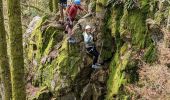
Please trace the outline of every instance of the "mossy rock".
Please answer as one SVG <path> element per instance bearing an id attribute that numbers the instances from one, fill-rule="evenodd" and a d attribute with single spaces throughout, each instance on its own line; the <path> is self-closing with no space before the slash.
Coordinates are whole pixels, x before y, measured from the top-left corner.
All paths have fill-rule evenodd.
<path id="1" fill-rule="evenodd" d="M 123 9 L 124 9 L 123 5 L 118 5 L 120 6 L 116 6 L 112 9 L 112 13 L 110 18 L 108 22 L 109 25 L 112 32 L 112 36 L 115 37 L 117 32 L 119 32 L 120 26 L 121 22 L 120 24 L 120 19 L 122 18 L 123 14 Z"/>
<path id="2" fill-rule="evenodd" d="M 63 91 L 66 88 L 70 86 L 79 72 L 82 66 L 83 58 L 86 54 L 84 50 L 82 50 L 82 43 L 78 44 L 68 44 L 66 35 L 61 42 L 61 46 L 58 50 L 58 54 L 57 58 L 54 59 L 50 62 L 52 63 L 47 63 L 43 65 L 39 66 L 38 72 L 37 75 L 39 79 L 38 79 L 41 84 L 41 85 L 45 85 L 51 87 L 51 80 L 55 80 L 53 81 L 58 85 L 56 85 L 54 90 L 56 94 L 60 94 L 61 90 Z M 92 58 L 89 58 L 88 55 L 86 61 L 90 64 L 92 63 Z M 57 73 L 58 75 L 57 80 L 54 79 L 54 78 Z M 44 53 L 44 55 L 47 54 L 49 53 Z M 77 36 L 81 36 L 79 35 L 74 35 Z M 52 47 L 51 45 L 50 47 Z M 50 50 L 49 48 L 48 50 Z"/>
<path id="3" fill-rule="evenodd" d="M 129 44 L 125 44 L 121 47 L 120 52 L 121 50 L 121 55 L 119 51 L 117 51 L 114 58 L 111 63 L 109 69 L 110 67 L 111 74 L 110 72 L 109 78 L 107 84 L 108 92 L 106 98 L 108 100 L 112 99 L 114 95 L 117 95 L 122 84 L 124 84 L 126 80 L 125 79 L 125 73 L 124 71 L 127 66 L 127 64 L 128 64 L 131 53 L 131 50 L 129 50 L 128 45 Z"/>
<path id="4" fill-rule="evenodd" d="M 131 33 L 130 34 L 130 35 L 132 39 L 132 44 L 134 45 L 138 45 L 139 48 L 143 48 L 144 46 L 145 40 L 145 36 L 147 33 L 146 25 L 145 24 L 145 18 L 147 17 L 142 14 L 140 10 L 135 10 L 131 11 L 128 11 L 128 15 L 127 13 L 124 21 L 123 19 L 124 22 L 125 20 L 129 22 L 126 22 L 127 25 L 125 26 L 128 28 L 125 28 L 125 33 L 126 32 L 127 29 L 127 32 L 128 32 L 130 33 L 126 33 L 127 34 Z"/>
<path id="5" fill-rule="evenodd" d="M 88 6 L 88 12 L 94 12 L 96 7 L 96 2 L 94 1 L 92 2 L 90 2 Z"/>
<path id="6" fill-rule="evenodd" d="M 151 44 L 146 50 L 143 57 L 144 61 L 146 61 L 148 63 L 154 63 L 157 59 L 157 52 L 156 48 L 154 44 Z"/>
<path id="7" fill-rule="evenodd" d="M 138 71 L 139 67 L 138 66 L 139 60 L 133 59 L 131 59 L 127 66 L 125 70 L 126 74 L 126 76 L 125 76 L 127 80 L 127 82 L 132 84 L 138 82 L 139 78 L 139 74 Z"/>
<path id="8" fill-rule="evenodd" d="M 138 51 L 144 48 L 149 48 L 152 43 L 153 45 L 153 42 L 150 36 L 148 29 L 146 25 L 146 20 L 149 15 L 150 17 L 150 2 L 147 0 L 143 0 L 135 2 L 132 0 L 128 0 L 122 3 L 119 3 L 122 5 L 117 6 L 116 3 L 120 1 L 116 1 L 112 0 L 114 1 L 108 1 L 108 3 L 112 3 L 115 5 L 111 6 L 108 5 L 109 9 L 107 10 L 108 16 L 106 16 L 107 21 L 104 22 L 108 23 L 106 25 L 106 27 L 110 27 L 108 28 L 111 29 L 111 34 L 115 39 L 116 51 L 109 68 L 110 68 L 110 73 L 107 86 L 108 90 L 106 97 L 107 100 L 113 99 L 113 96 L 118 95 L 123 98 L 128 98 L 128 96 L 124 95 L 125 94 L 119 95 L 121 88 L 121 87 L 124 83 L 128 82 L 132 83 L 138 80 L 138 75 L 136 75 L 134 79 L 131 78 L 134 76 L 126 77 L 125 75 L 125 71 L 128 70 L 135 72 L 138 68 L 137 63 L 133 63 L 133 61 L 136 62 L 136 60 L 132 60 L 132 62 L 128 62 L 130 59 L 131 61 L 130 57 L 132 50 L 130 49 L 133 49 L 133 53 L 134 52 Z M 122 60 L 122 55 L 126 55 L 127 54 L 128 55 L 126 59 L 124 57 Z M 110 31 L 107 30 L 107 32 L 110 32 Z M 132 73 L 127 73 L 130 74 L 134 74 Z M 130 45 L 131 47 L 127 46 Z"/>
<path id="9" fill-rule="evenodd" d="M 50 100 L 52 97 L 52 93 L 46 88 L 48 87 L 42 87 L 42 89 L 36 93 L 36 94 L 35 98 L 34 96 L 32 100 Z"/>

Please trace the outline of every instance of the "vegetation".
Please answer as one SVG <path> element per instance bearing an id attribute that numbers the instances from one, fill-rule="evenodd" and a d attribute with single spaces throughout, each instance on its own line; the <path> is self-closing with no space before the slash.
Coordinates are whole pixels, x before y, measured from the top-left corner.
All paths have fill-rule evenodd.
<path id="1" fill-rule="evenodd" d="M 11 74 L 12 92 L 12 99 L 15 100 L 25 100 L 26 98 L 25 83 L 24 74 L 25 76 L 24 70 L 24 66 L 23 49 L 22 34 L 21 17 L 21 13 L 20 0 L 8 0 L 7 2 L 8 8 L 9 26 L 10 39 L 11 59 Z"/>
<path id="2" fill-rule="evenodd" d="M 1 83 L 4 87 L 4 96 L 5 94 L 4 98 L 5 100 L 9 100 L 12 98 L 12 94 L 11 90 L 12 92 L 11 85 L 11 81 L 10 77 L 11 79 L 10 72 L 9 64 L 8 60 L 9 61 L 7 53 L 7 46 L 6 33 L 4 25 L 3 9 L 3 8 L 2 4 L 3 6 L 2 0 L 0 0 L 0 41 L 1 39 L 0 46 L 0 67 L 1 67 L 0 69 L 1 73 L 0 71 L 1 79 Z"/>
<path id="3" fill-rule="evenodd" d="M 85 15 L 78 11 L 78 16 L 75 18 L 73 30 L 76 43 L 68 43 L 68 34 L 65 34 L 65 26 L 61 21 L 62 17 L 59 16 L 65 15 L 65 9 L 63 9 L 63 14 L 59 15 L 62 9 L 61 5 L 59 8 L 58 0 L 7 0 L 7 3 L 1 0 L 0 3 L 0 40 L 2 41 L 0 44 L 0 59 L 1 83 L 3 88 L 6 89 L 0 94 L 8 100 L 27 100 L 51 100 L 55 99 L 64 100 L 72 100 L 76 99 L 81 100 L 128 100 L 159 99 L 164 100 L 169 99 L 169 87 L 170 82 L 169 75 L 170 56 L 169 41 L 169 21 L 170 15 L 169 10 L 170 2 L 166 0 L 102 0 L 82 0 L 80 5 L 91 13 Z M 86 50 L 82 36 L 82 34 L 86 25 L 91 25 L 96 31 L 92 34 L 98 52 L 100 53 L 98 62 L 101 63 L 101 68 L 97 69 L 92 68 L 93 57 Z M 8 14 L 4 13 L 3 14 L 2 3 L 4 7 L 4 10 L 8 9 Z M 6 36 L 5 27 L 9 35 L 9 39 L 7 34 Z M 9 18 L 8 22 L 5 21 Z M 8 61 L 8 55 L 10 59 Z"/>

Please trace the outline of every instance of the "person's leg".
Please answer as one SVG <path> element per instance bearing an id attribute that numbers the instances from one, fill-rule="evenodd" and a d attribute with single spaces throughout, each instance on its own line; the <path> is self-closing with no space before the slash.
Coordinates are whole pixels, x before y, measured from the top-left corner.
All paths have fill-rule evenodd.
<path id="1" fill-rule="evenodd" d="M 73 31 L 72 33 L 73 28 L 73 24 L 74 20 L 72 19 L 71 18 L 70 25 L 71 31 L 71 35 L 73 35 Z"/>
<path id="2" fill-rule="evenodd" d="M 70 25 L 69 18 L 67 16 L 64 26 L 65 24 L 65 33 L 68 34 L 69 26 Z"/>
<path id="3" fill-rule="evenodd" d="M 72 32 L 72 28 L 71 30 L 70 26 L 68 26 L 68 36 L 70 39 Z"/>
<path id="4" fill-rule="evenodd" d="M 72 35 L 72 33 L 73 23 L 71 19 L 69 19 L 69 26 L 68 31 L 70 38 Z"/>
<path id="5" fill-rule="evenodd" d="M 73 26 L 71 25 L 69 25 L 68 32 L 68 39 L 70 43 L 76 43 L 76 41 L 74 37 L 73 36 L 73 31 L 72 33 Z"/>
<path id="6" fill-rule="evenodd" d="M 94 69 L 99 68 L 101 68 L 99 66 L 101 65 L 97 64 L 97 62 L 99 54 L 94 46 L 94 49 L 92 46 L 91 48 L 87 48 L 87 50 L 90 54 L 94 56 L 92 67 L 92 68 L 96 68 Z"/>
<path id="7" fill-rule="evenodd" d="M 68 34 L 68 29 L 69 27 L 67 23 L 65 26 L 65 33 Z"/>
<path id="8" fill-rule="evenodd" d="M 94 47 L 92 52 L 94 56 L 93 63 L 93 64 L 97 64 L 99 55 L 98 50 L 97 52 L 96 47 Z"/>
<path id="9" fill-rule="evenodd" d="M 89 47 L 91 48 L 87 48 L 87 50 L 90 54 L 94 56 L 93 63 L 94 66 L 97 62 L 99 54 L 96 49 L 95 47 Z"/>

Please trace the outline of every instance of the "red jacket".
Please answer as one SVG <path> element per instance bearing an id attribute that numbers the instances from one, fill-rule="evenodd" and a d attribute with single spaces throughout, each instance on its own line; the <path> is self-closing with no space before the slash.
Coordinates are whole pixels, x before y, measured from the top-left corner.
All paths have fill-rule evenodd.
<path id="1" fill-rule="evenodd" d="M 68 8 L 67 12 L 69 17 L 72 17 L 70 18 L 74 20 L 77 14 L 78 9 L 83 10 L 80 6 L 72 5 Z"/>

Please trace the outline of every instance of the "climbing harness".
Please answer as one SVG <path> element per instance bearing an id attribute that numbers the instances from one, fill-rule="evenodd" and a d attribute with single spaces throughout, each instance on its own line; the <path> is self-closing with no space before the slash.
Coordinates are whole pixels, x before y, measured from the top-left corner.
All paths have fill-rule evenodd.
<path id="1" fill-rule="evenodd" d="M 89 51 L 87 49 L 88 54 L 89 53 L 94 50 L 94 45 Z"/>

